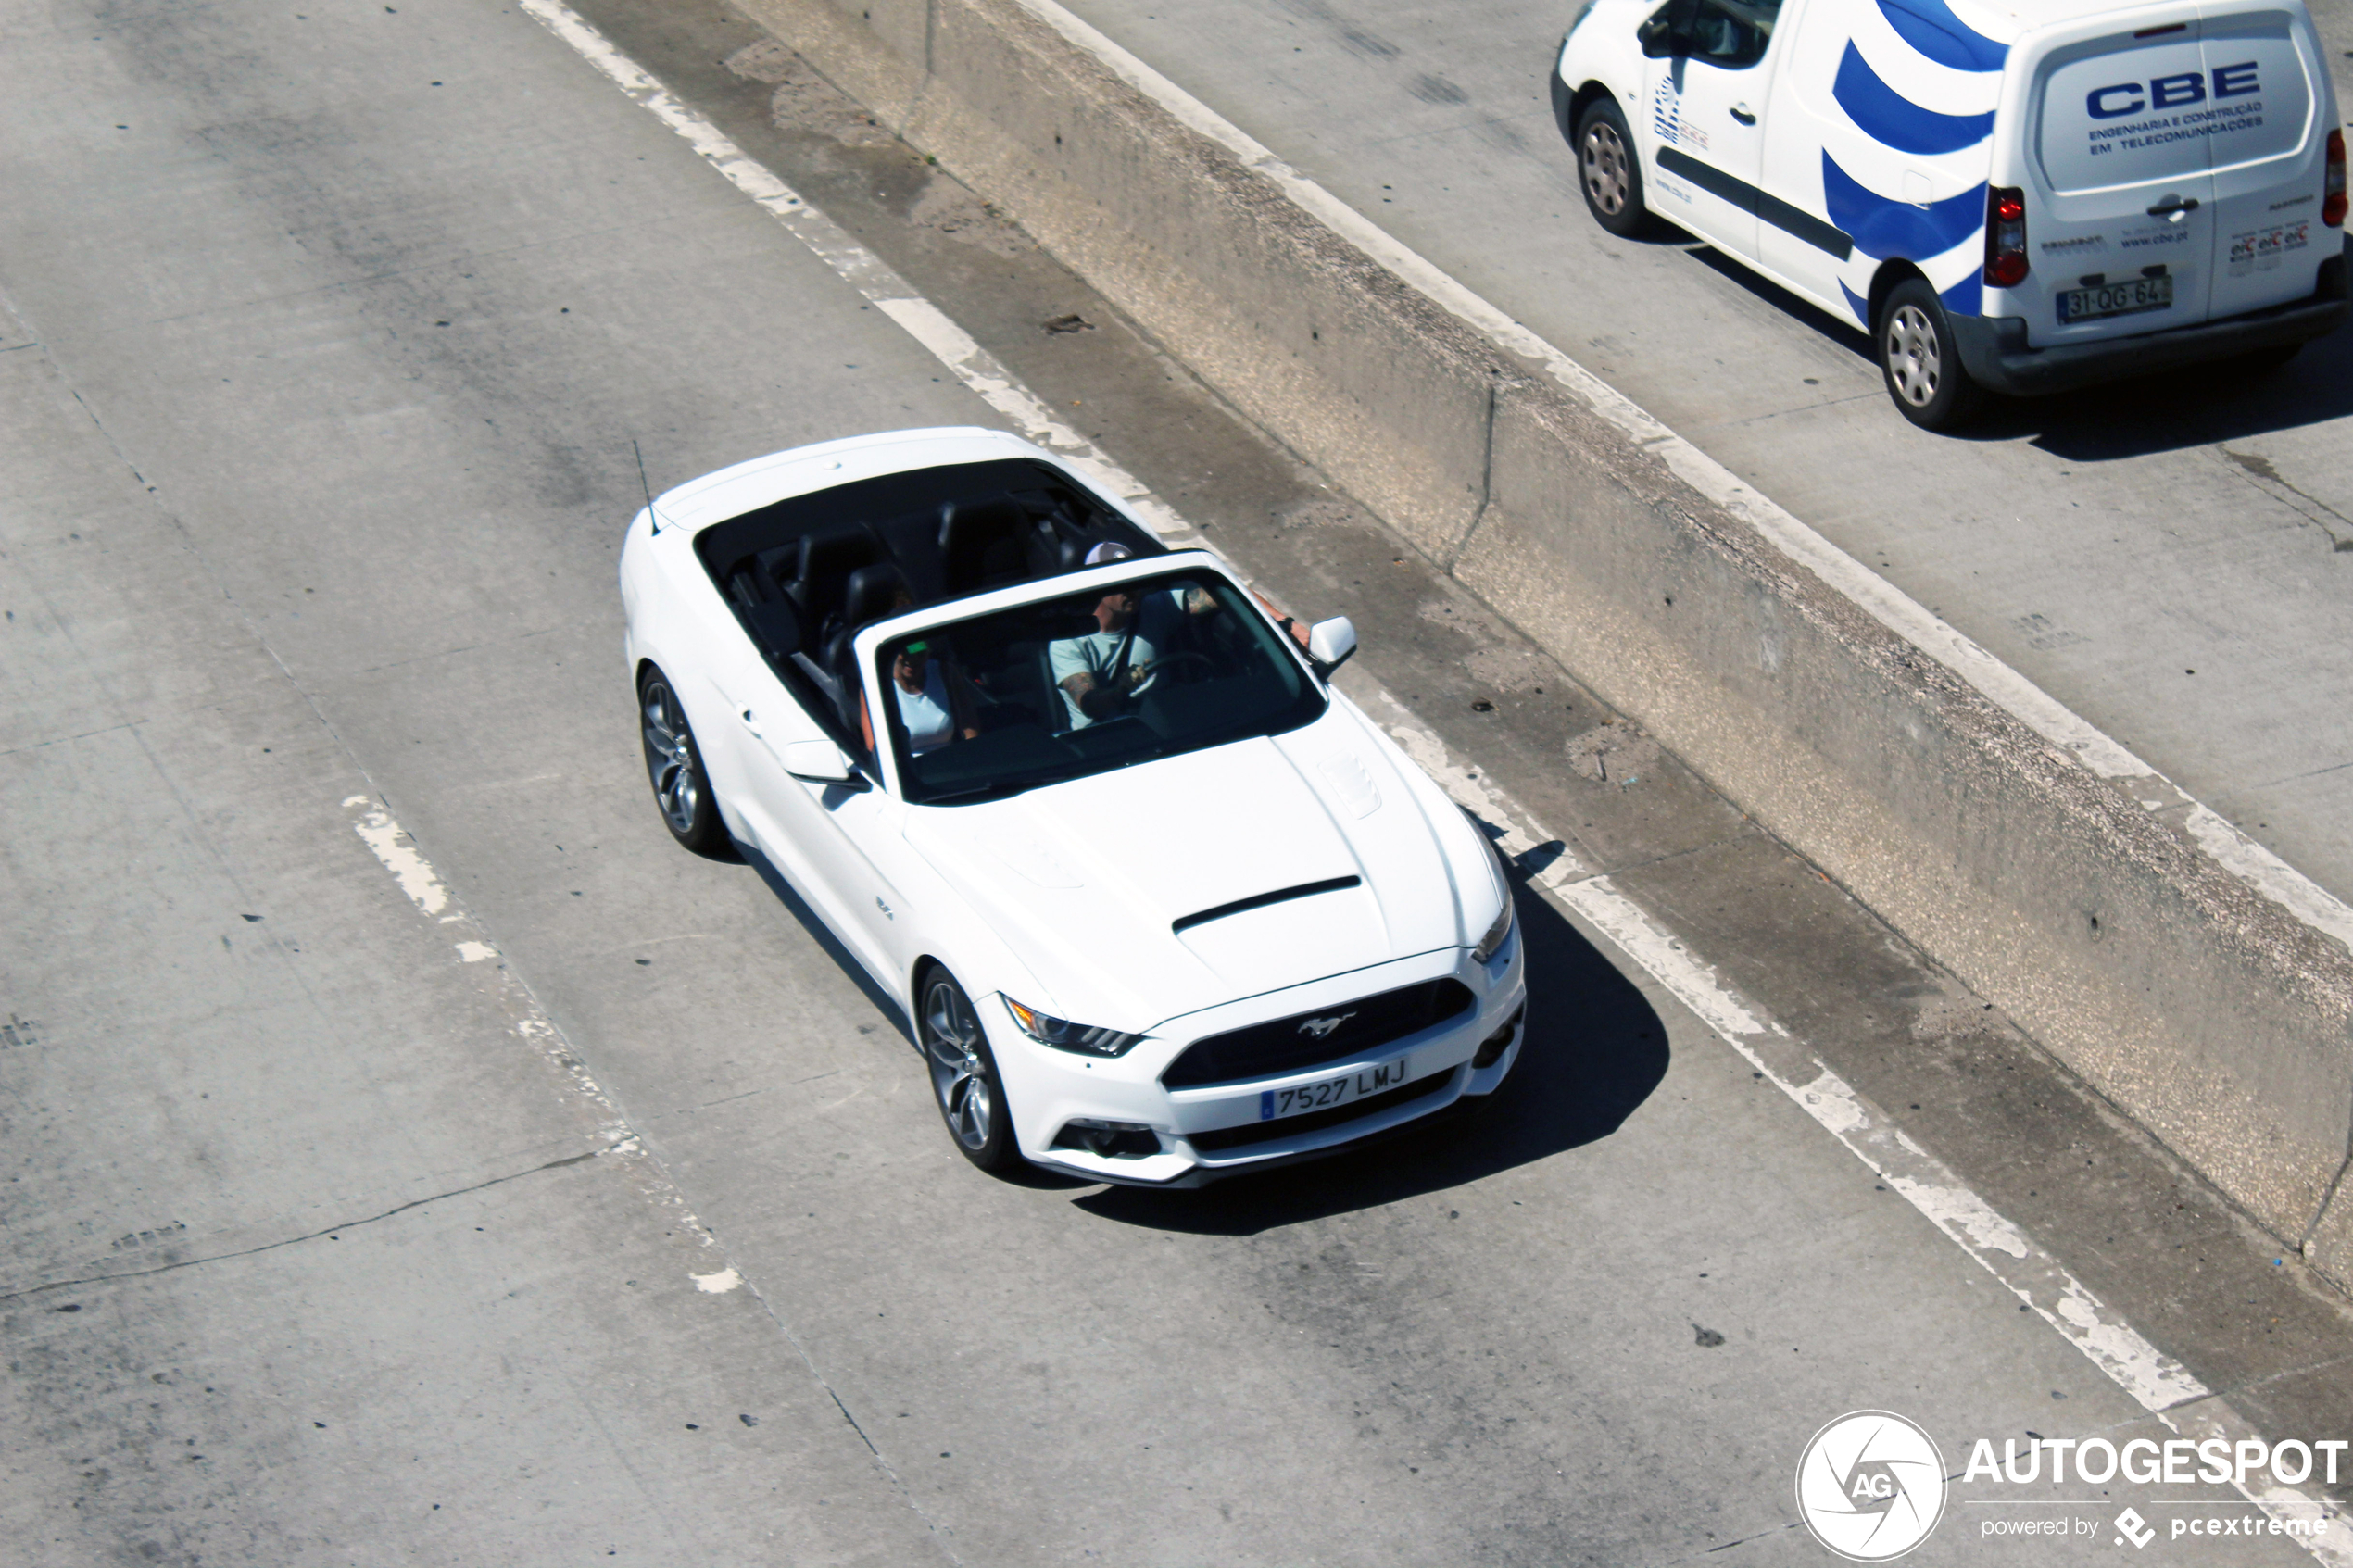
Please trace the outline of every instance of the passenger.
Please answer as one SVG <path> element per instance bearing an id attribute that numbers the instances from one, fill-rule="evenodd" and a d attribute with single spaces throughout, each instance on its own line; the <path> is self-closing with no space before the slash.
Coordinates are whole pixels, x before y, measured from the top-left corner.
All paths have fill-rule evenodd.
<path id="1" fill-rule="evenodd" d="M 959 738 L 974 739 L 980 734 L 969 686 L 944 652 L 936 651 L 927 640 L 918 640 L 908 644 L 894 660 L 892 684 L 900 720 L 908 734 L 910 754 L 920 756 Z"/>
<path id="2" fill-rule="evenodd" d="M 971 739 L 979 735 L 975 702 L 951 655 L 923 638 L 908 644 L 894 659 L 891 684 L 900 720 L 909 734 L 911 755 L 922 755 L 959 738 Z M 871 714 L 864 697 L 862 670 L 851 669 L 849 696 L 857 713 L 860 731 L 868 756 L 874 756 L 875 746 Z M 861 625 L 900 615 L 916 607 L 912 595 L 902 586 L 894 594 L 890 608 L 866 620 Z"/>

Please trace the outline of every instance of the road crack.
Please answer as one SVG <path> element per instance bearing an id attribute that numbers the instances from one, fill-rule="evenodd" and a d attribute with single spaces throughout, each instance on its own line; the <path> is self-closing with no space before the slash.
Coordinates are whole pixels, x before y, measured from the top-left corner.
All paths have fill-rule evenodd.
<path id="1" fill-rule="evenodd" d="M 413 1199 L 377 1213 L 245 1248 L 140 1269 L 48 1282 L 0 1295 L 0 1305 L 53 1291 L 152 1276 L 261 1254 L 375 1223 L 418 1208 L 478 1192 L 554 1170 L 587 1161 L 631 1147 L 633 1138 L 623 1138 L 606 1148 L 560 1159 L 449 1191 Z"/>

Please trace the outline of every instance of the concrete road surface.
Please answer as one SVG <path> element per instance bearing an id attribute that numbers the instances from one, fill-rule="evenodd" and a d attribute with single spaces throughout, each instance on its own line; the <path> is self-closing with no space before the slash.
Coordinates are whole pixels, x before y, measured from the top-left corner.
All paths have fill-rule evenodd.
<path id="1" fill-rule="evenodd" d="M 457 0 L 60 0 L 0 9 L 0 1564 L 565 1563 L 1820 1563 L 1791 1491 L 1806 1437 L 1850 1409 L 1894 1408 L 1938 1434 L 1957 1477 L 1970 1441 L 2172 1434 L 1672 997 L 1532 889 L 1524 898 L 1538 1022 L 1515 1099 L 1495 1119 L 1260 1181 L 1180 1196 L 980 1177 L 950 1148 L 905 1037 L 762 867 L 685 856 L 657 822 L 636 748 L 611 570 L 644 455 L 657 488 L 743 457 L 852 431 L 996 417 L 690 150 L 522 12 Z M 1281 592 L 1359 615 L 1367 672 L 1856 1081 L 2195 1375 L 2280 1436 L 2333 1437 L 2343 1424 L 2347 1315 L 2018 1038 L 1636 734 L 1589 743 L 1619 771 L 1563 769 L 1560 747 L 1609 716 L 1250 434 L 978 206 L 810 88 L 772 119 L 788 69 L 725 12 L 612 6 L 614 35 L 849 222 Z M 2235 1491 L 1957 1484 L 1937 1561 L 2057 1562 L 2106 1554 L 2116 1512 L 2261 1521 Z M 1981 1528 L 2066 1503 L 2101 1533 L 2029 1547 Z M 2213 1548 L 2214 1562 L 2307 1562 L 2271 1536 Z M 1096 329 L 1049 336 L 1037 323 L 1075 308 Z"/>

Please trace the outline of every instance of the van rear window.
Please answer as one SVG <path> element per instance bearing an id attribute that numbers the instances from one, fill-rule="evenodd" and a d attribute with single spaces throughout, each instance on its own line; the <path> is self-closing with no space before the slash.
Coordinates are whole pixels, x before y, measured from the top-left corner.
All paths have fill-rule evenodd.
<path id="1" fill-rule="evenodd" d="M 2284 14 L 2257 13 L 2209 21 L 2203 36 L 2167 30 L 2138 38 L 2124 37 L 2064 55 L 2044 71 L 2038 151 L 2045 176 L 2056 191 L 2071 193 L 2203 176 L 2209 169 L 2294 154 L 2306 140 L 2312 101 L 2306 65 Z"/>

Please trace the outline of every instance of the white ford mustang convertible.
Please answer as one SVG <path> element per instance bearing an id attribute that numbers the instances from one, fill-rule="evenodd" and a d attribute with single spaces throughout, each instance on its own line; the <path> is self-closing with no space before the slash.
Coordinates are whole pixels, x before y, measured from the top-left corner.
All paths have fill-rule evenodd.
<path id="1" fill-rule="evenodd" d="M 948 1131 L 969 1160 L 995 1172 L 1026 1160 L 1097 1181 L 1176 1186 L 1331 1150 L 1498 1088 L 1520 1049 L 1526 987 L 1510 891 L 1496 852 L 1436 784 L 1329 682 L 1356 642 L 1344 619 L 1293 633 L 1209 553 L 1168 550 L 1122 506 L 1048 452 L 1001 433 L 950 428 L 873 435 L 798 449 L 734 467 L 662 495 L 631 523 L 620 561 L 626 646 L 653 793 L 673 835 L 703 853 L 738 840 L 765 857 L 912 1022 Z"/>

